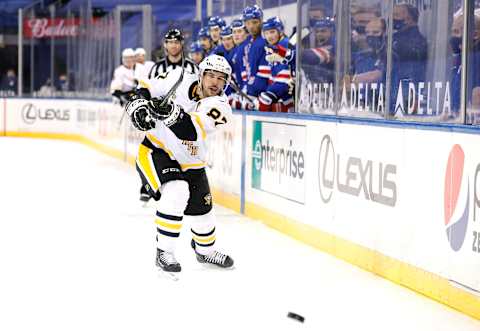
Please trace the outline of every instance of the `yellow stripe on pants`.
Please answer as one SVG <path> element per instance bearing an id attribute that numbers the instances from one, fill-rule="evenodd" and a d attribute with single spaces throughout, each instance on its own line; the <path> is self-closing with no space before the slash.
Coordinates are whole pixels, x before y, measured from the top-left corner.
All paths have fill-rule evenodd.
<path id="1" fill-rule="evenodd" d="M 152 155 L 152 150 L 145 146 L 140 143 L 138 152 L 137 163 L 138 165 L 150 185 L 154 191 L 158 191 L 160 186 L 160 182 L 156 173 L 153 163 Z"/>

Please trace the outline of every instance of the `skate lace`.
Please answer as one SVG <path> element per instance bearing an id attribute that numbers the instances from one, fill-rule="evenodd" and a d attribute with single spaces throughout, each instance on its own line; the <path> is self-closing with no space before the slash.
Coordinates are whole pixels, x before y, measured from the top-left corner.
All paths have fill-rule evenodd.
<path id="1" fill-rule="evenodd" d="M 224 264 L 225 261 L 227 257 L 227 255 L 221 253 L 216 251 L 215 251 L 210 254 L 205 256 L 205 260 L 210 263 L 220 264 Z"/>
<path id="2" fill-rule="evenodd" d="M 178 263 L 173 254 L 172 253 L 164 252 L 162 253 L 161 253 L 159 257 L 161 261 L 168 265 L 175 264 L 177 264 Z"/>

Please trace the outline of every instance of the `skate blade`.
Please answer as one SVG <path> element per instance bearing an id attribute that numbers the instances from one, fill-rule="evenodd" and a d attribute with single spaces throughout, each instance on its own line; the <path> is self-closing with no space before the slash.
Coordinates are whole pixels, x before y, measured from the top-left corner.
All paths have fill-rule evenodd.
<path id="1" fill-rule="evenodd" d="M 179 280 L 178 273 L 176 273 L 165 271 L 161 268 L 160 267 L 156 267 L 159 273 L 159 275 L 164 276 L 164 278 L 167 278 L 174 281 L 178 281 Z"/>
<path id="2" fill-rule="evenodd" d="M 209 270 L 216 270 L 228 272 L 227 271 L 235 270 L 236 266 L 235 263 L 233 266 L 229 267 L 220 267 L 220 266 L 208 263 L 200 263 L 198 264 L 202 267 L 201 268 Z"/>

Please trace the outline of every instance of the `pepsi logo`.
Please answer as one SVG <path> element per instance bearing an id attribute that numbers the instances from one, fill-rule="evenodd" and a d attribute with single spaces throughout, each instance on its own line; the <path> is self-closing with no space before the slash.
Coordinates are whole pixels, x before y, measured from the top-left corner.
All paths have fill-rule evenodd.
<path id="1" fill-rule="evenodd" d="M 463 150 L 460 145 L 456 144 L 452 148 L 449 155 L 445 174 L 444 197 L 444 212 L 445 228 L 448 240 L 452 249 L 456 252 L 460 250 L 465 240 L 469 216 L 469 202 L 470 190 L 468 177 L 465 172 L 465 155 Z"/>

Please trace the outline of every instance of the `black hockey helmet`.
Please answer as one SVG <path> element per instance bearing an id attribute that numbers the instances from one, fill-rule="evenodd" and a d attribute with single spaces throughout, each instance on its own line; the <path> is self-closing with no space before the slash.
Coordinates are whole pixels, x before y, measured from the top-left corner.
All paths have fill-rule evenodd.
<path id="1" fill-rule="evenodd" d="M 179 29 L 171 29 L 165 34 L 164 39 L 166 41 L 170 41 L 175 40 L 180 41 L 184 41 L 184 37 L 182 33 Z"/>

